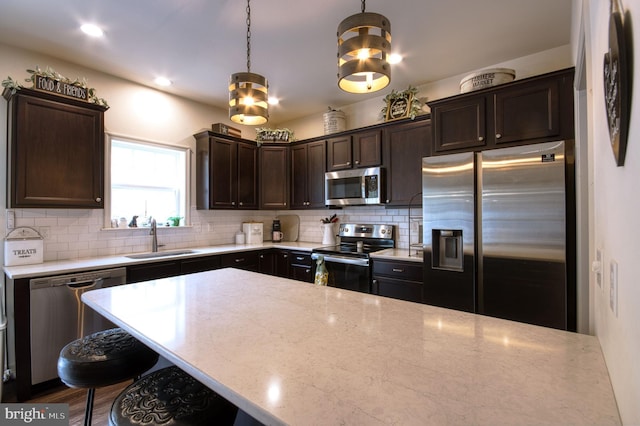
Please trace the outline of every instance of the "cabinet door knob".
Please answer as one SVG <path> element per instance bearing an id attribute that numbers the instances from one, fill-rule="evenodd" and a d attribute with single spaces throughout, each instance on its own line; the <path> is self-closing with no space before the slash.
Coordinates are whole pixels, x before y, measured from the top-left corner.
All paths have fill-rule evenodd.
<path id="1" fill-rule="evenodd" d="M 503 136 L 499 133 L 498 133 L 495 135 L 496 139 L 502 138 L 500 137 Z"/>
<path id="2" fill-rule="evenodd" d="M 239 205 L 242 206 L 243 204 L 243 202 L 239 202 Z"/>
<path id="3" fill-rule="evenodd" d="M 231 205 L 234 205 L 235 207 L 235 203 L 236 204 L 234 200 L 233 202 L 232 200 Z"/>
<path id="4" fill-rule="evenodd" d="M 478 137 L 478 141 L 482 142 L 484 139 L 484 137 L 480 136 Z"/>
<path id="5" fill-rule="evenodd" d="M 357 165 L 360 163 L 359 160 L 356 160 L 355 163 Z"/>
<path id="6" fill-rule="evenodd" d="M 98 197 L 94 200 L 99 203 L 102 201 L 102 198 L 100 197 Z"/>
<path id="7" fill-rule="evenodd" d="M 350 165 L 351 165 L 351 162 L 349 161 L 345 164 Z"/>

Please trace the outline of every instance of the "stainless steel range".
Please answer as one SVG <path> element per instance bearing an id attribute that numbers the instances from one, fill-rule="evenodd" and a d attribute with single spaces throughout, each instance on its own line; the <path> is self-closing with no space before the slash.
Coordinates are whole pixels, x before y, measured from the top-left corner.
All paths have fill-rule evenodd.
<path id="1" fill-rule="evenodd" d="M 346 223 L 340 225 L 338 235 L 340 239 L 340 244 L 313 249 L 313 253 L 323 254 L 329 275 L 328 285 L 334 287 L 357 291 L 371 293 L 371 269 L 370 254 L 377 251 L 395 247 L 394 232 L 394 225 L 382 224 L 352 224 Z"/>

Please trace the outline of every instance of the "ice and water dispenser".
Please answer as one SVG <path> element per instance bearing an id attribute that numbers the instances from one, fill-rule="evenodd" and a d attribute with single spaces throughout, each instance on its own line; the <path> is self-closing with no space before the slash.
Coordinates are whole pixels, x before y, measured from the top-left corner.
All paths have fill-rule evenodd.
<path id="1" fill-rule="evenodd" d="M 437 269 L 462 272 L 464 263 L 463 242 L 463 230 L 441 229 L 432 229 L 432 268 Z"/>

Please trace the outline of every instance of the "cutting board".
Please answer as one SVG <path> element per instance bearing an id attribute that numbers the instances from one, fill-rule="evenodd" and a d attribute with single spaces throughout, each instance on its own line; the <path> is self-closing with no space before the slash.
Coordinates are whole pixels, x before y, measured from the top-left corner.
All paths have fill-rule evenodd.
<path id="1" fill-rule="evenodd" d="M 280 220 L 281 226 L 281 230 L 283 233 L 283 241 L 287 241 L 294 242 L 298 240 L 299 234 L 300 219 L 298 215 L 281 215 L 276 218 Z"/>

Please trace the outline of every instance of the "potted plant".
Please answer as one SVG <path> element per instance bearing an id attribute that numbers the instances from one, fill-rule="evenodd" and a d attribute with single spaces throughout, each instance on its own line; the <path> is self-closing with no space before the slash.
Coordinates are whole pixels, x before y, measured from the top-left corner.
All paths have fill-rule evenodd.
<path id="1" fill-rule="evenodd" d="M 167 219 L 171 226 L 180 226 L 180 222 L 182 218 L 183 217 L 174 216 L 172 216 L 168 218 Z"/>

